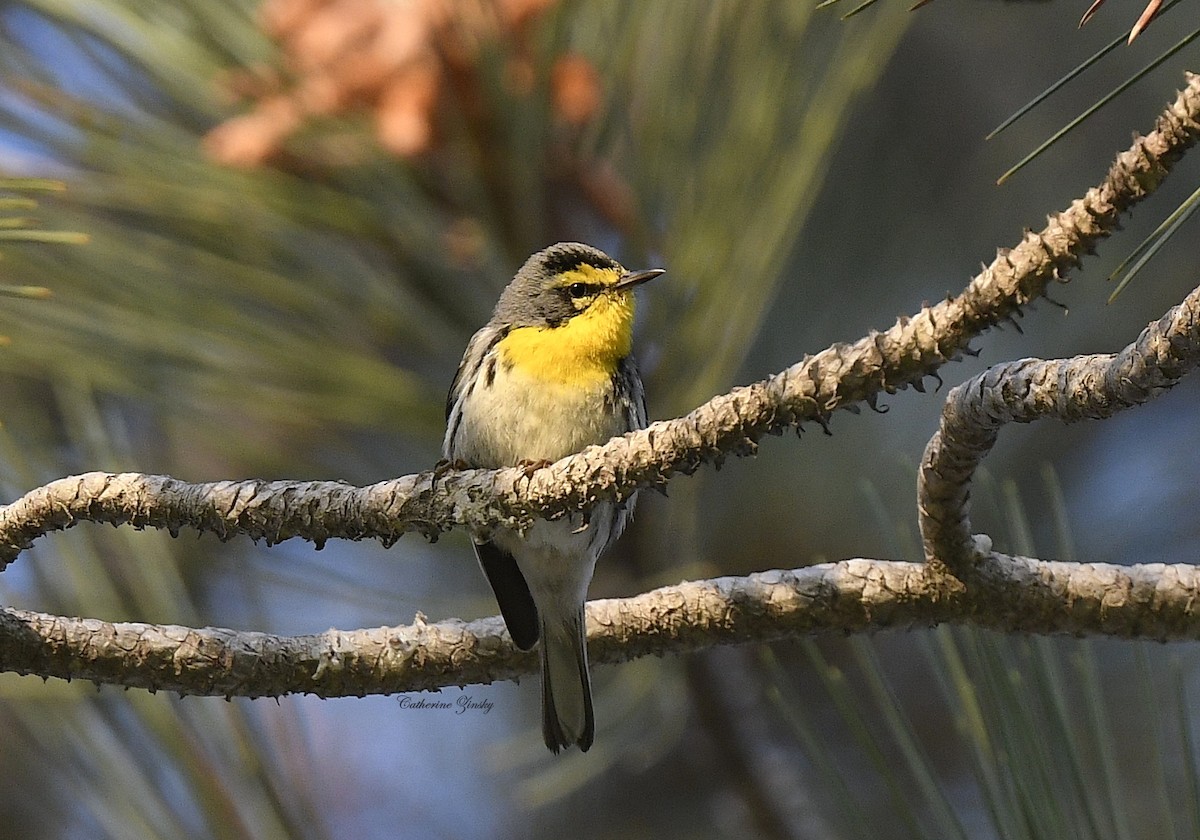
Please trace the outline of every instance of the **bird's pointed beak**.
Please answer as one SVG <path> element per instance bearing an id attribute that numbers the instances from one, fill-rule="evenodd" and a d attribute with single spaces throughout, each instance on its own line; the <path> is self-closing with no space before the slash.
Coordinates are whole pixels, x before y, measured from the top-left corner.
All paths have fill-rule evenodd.
<path id="1" fill-rule="evenodd" d="M 665 273 L 665 269 L 658 268 L 628 272 L 619 278 L 618 282 L 611 288 L 618 290 L 627 290 L 648 281 Z"/>

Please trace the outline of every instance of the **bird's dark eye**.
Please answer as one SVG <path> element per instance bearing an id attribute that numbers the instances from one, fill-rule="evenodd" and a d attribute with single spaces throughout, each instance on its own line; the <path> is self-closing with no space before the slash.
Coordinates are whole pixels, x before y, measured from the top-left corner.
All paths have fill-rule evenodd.
<path id="1" fill-rule="evenodd" d="M 577 299 L 587 297 L 592 293 L 592 289 L 588 284 L 582 283 L 572 283 L 566 288 L 568 295 L 572 298 Z"/>

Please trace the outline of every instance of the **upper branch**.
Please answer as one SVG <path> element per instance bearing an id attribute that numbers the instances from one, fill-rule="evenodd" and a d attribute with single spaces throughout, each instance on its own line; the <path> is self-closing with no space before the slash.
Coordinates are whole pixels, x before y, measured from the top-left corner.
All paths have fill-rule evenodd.
<path id="1" fill-rule="evenodd" d="M 599 498 L 624 499 L 638 487 L 662 487 L 675 473 L 689 474 L 706 462 L 755 452 L 760 437 L 813 421 L 825 426 L 832 412 L 914 385 L 969 348 L 969 340 L 1004 320 L 1012 318 L 1115 229 L 1121 214 L 1153 191 L 1186 149 L 1200 139 L 1200 76 L 1188 74 L 1185 88 L 1159 117 L 1152 132 L 1118 155 L 1104 181 L 1049 220 L 1041 233 L 1027 231 L 1018 245 L 1002 252 L 958 295 L 851 343 L 835 345 L 767 379 L 713 398 L 684 417 L 662 422 L 569 457 L 531 474 L 522 469 L 424 472 L 361 488 L 334 482 L 226 482 L 191 484 L 160 476 L 92 474 L 55 481 L 0 509 L 0 569 L 41 535 L 85 520 L 178 530 L 186 526 L 227 538 L 237 533 L 272 542 L 299 536 L 321 544 L 329 538 L 377 538 L 389 544 L 406 532 L 418 531 L 430 537 L 453 526 L 524 527 L 540 516 L 552 518 L 586 508 Z"/>

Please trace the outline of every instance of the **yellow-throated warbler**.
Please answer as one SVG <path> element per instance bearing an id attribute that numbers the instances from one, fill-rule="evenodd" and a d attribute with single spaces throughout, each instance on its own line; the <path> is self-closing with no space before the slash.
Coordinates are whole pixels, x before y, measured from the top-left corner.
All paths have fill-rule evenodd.
<path id="1" fill-rule="evenodd" d="M 559 243 L 531 256 L 502 293 L 490 321 L 471 338 L 447 398 L 446 458 L 482 469 L 551 462 L 647 424 L 643 386 L 631 352 L 635 286 L 664 273 L 661 269 L 629 272 L 602 251 L 579 243 Z M 597 558 L 620 535 L 631 516 L 636 496 L 621 504 L 601 502 L 585 517 L 579 514 L 552 521 L 541 520 L 523 533 L 501 529 L 476 538 L 475 550 L 515 644 L 526 651 L 541 640 L 543 736 L 552 752 L 575 743 L 585 752 L 594 740 L 594 720 L 587 660 L 584 603 Z"/>

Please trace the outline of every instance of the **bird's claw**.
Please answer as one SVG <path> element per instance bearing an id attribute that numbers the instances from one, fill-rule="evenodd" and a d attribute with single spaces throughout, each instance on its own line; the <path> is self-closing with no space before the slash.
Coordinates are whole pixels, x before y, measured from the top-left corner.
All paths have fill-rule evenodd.
<path id="1" fill-rule="evenodd" d="M 434 466 L 432 470 L 432 476 L 435 481 L 441 478 L 448 473 L 456 471 L 466 470 L 472 467 L 461 459 L 456 459 L 452 460 L 446 459 L 440 459 Z"/>
<path id="2" fill-rule="evenodd" d="M 523 459 L 514 466 L 522 470 L 526 479 L 530 479 L 535 472 L 549 466 L 554 462 L 546 459 Z"/>

